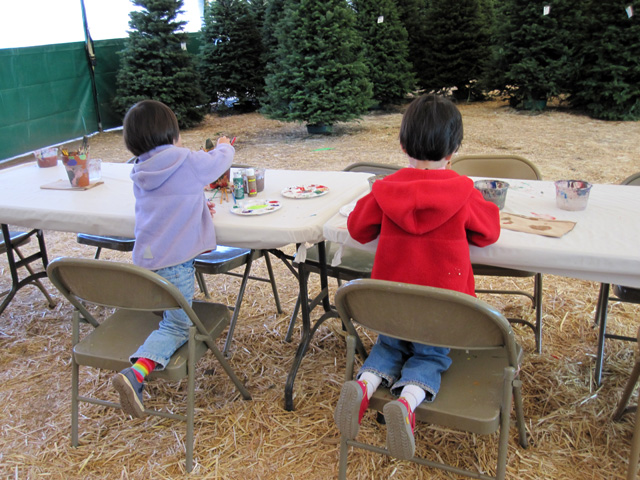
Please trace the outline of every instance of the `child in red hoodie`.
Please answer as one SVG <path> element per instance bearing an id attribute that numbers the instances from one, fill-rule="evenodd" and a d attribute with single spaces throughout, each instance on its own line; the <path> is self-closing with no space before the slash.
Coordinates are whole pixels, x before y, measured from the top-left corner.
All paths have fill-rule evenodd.
<path id="1" fill-rule="evenodd" d="M 437 287 L 475 295 L 475 284 L 469 253 L 469 244 L 484 246 L 497 242 L 500 232 L 499 210 L 495 204 L 485 201 L 469 178 L 450 170 L 451 158 L 460 146 L 463 136 L 462 118 L 458 108 L 450 101 L 437 95 L 423 95 L 412 102 L 403 116 L 399 136 L 401 148 L 409 157 L 409 166 L 374 183 L 371 192 L 360 200 L 347 219 L 350 236 L 362 244 L 379 238 L 371 278 Z M 400 399 L 385 404 L 384 411 L 387 428 L 387 448 L 393 456 L 408 459 L 413 457 L 415 448 L 413 432 L 415 421 L 414 409 L 423 401 L 433 401 L 439 389 L 441 375 L 451 364 L 448 349 L 409 342 L 380 335 L 354 381 L 346 382 L 343 386 L 334 417 L 340 432 L 351 440 L 355 437 L 372 393 L 383 383 Z"/>

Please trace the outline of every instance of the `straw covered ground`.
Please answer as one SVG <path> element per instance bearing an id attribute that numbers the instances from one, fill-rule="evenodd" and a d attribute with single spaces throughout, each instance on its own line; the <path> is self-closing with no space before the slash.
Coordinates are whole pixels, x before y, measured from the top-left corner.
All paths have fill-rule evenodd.
<path id="1" fill-rule="evenodd" d="M 34 287 L 23 288 L 0 318 L 0 478 L 15 479 L 280 479 L 336 479 L 338 459 L 338 433 L 332 419 L 344 373 L 344 340 L 337 321 L 326 322 L 318 332 L 296 378 L 294 413 L 283 410 L 283 388 L 300 333 L 297 329 L 292 344 L 284 340 L 297 292 L 296 280 L 279 261 L 274 261 L 284 313 L 277 315 L 268 285 L 250 281 L 236 332 L 230 362 L 252 392 L 253 401 L 242 401 L 211 355 L 200 364 L 196 395 L 195 468 L 191 475 L 184 474 L 184 423 L 155 417 L 130 421 L 121 411 L 81 404 L 80 447 L 70 447 L 70 307 L 56 294 L 57 306 L 50 310 L 41 294 Z M 599 284 L 548 275 L 544 276 L 544 327 L 542 355 L 535 354 L 532 333 L 516 327 L 516 335 L 526 351 L 522 372 L 525 416 L 531 445 L 527 450 L 518 446 L 516 429 L 511 430 L 507 479 L 624 479 L 632 428 L 631 415 L 617 424 L 610 419 L 633 363 L 635 345 L 609 339 L 603 387 L 597 390 L 592 382 L 597 331 L 592 326 Z M 579 178 L 598 183 L 617 183 L 640 169 L 640 123 L 601 122 L 554 107 L 539 115 L 520 114 L 499 101 L 460 106 L 465 124 L 465 137 L 461 153 L 514 153 L 536 162 L 546 179 Z M 331 136 L 310 136 L 303 125 L 279 123 L 255 114 L 208 117 L 199 128 L 183 132 L 183 143 L 198 149 L 207 137 L 238 136 L 236 162 L 284 169 L 339 170 L 356 160 L 406 164 L 397 142 L 402 108 L 392 111 L 370 113 L 360 121 L 336 126 Z M 494 472 L 497 437 L 467 435 L 419 424 L 416 429 L 417 453 L 480 471 Z M 448 479 L 456 476 L 357 450 L 350 455 L 349 479 Z M 96 135 L 90 139 L 92 156 L 114 163 L 129 159 L 119 130 Z M 150 382 L 145 400 L 148 406 L 177 410 L 186 390 L 185 385 Z M 93 257 L 93 249 L 76 243 L 74 234 L 45 231 L 50 258 L 61 256 Z M 610 318 L 610 329 L 632 336 L 637 331 L 639 307 L 616 304 Z M 81 390 L 115 398 L 109 386 L 110 372 L 81 371 Z M 208 277 L 213 300 L 233 305 L 239 282 L 231 277 Z M 484 296 L 509 316 L 534 317 L 529 304 L 525 300 Z M 383 445 L 386 430 L 368 413 L 360 433 Z M 0 261 L 0 291 L 9 286 L 9 274 L 4 255 Z M 105 259 L 130 261 L 130 254 L 103 253 Z M 479 284 L 495 287 L 502 282 L 479 280 Z M 262 260 L 255 268 L 264 274 Z"/>

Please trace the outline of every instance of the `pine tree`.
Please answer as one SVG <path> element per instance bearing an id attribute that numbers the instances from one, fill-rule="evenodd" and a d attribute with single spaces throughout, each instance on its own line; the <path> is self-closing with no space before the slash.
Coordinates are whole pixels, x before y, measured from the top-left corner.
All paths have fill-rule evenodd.
<path id="1" fill-rule="evenodd" d="M 429 3 L 427 14 L 428 29 L 425 35 L 425 41 L 430 49 L 430 54 L 425 59 L 426 67 L 420 82 L 426 90 L 445 91 L 455 87 L 454 94 L 458 99 L 466 99 L 480 95 L 479 90 L 474 91 L 474 83 L 483 76 L 484 66 L 490 55 L 489 44 L 489 26 L 484 23 L 485 17 L 480 13 L 479 0 L 434 0 Z"/>
<path id="2" fill-rule="evenodd" d="M 250 4 L 245 0 L 215 0 L 205 3 L 204 24 L 202 31 L 202 45 L 199 55 L 198 68 L 202 78 L 202 86 L 209 102 L 215 102 L 220 98 L 237 98 L 236 107 L 245 110 L 258 108 L 259 98 L 263 95 L 265 68 L 263 61 L 263 51 L 260 31 Z"/>
<path id="3" fill-rule="evenodd" d="M 526 0 L 508 0 L 502 4 L 500 15 L 500 27 L 497 37 L 498 46 L 494 66 L 499 78 L 498 82 L 507 92 L 511 106 L 534 110 L 544 108 L 548 99 L 566 92 L 567 85 L 575 76 L 575 60 L 572 53 L 569 31 L 566 27 L 571 24 L 574 9 L 573 0 L 549 0 L 543 4 Z"/>
<path id="4" fill-rule="evenodd" d="M 426 40 L 426 32 L 429 27 L 426 20 L 427 0 L 396 0 L 399 16 L 408 33 L 408 40 L 409 60 L 413 67 L 412 70 L 415 76 L 417 87 L 424 88 L 424 84 L 423 79 L 428 79 L 426 60 L 431 53 L 431 49 Z"/>
<path id="5" fill-rule="evenodd" d="M 276 57 L 276 53 L 278 42 L 276 35 L 277 30 L 277 26 L 284 14 L 284 8 L 285 0 L 268 0 L 265 11 L 264 22 L 262 28 L 262 41 L 264 49 L 264 62 L 266 66 L 274 63 Z"/>
<path id="6" fill-rule="evenodd" d="M 574 107 L 585 109 L 592 117 L 607 120 L 640 120 L 640 32 L 639 11 L 630 17 L 626 9 L 632 2 L 616 0 L 601 0 L 586 2 L 586 33 L 580 52 L 582 64 L 578 78 L 572 90 L 571 102 Z"/>
<path id="7" fill-rule="evenodd" d="M 121 53 L 121 66 L 117 75 L 117 90 L 113 101 L 115 110 L 123 114 L 135 103 L 144 99 L 155 99 L 167 104 L 176 114 L 181 128 L 193 126 L 202 120 L 204 112 L 201 106 L 204 100 L 193 58 L 181 45 L 186 45 L 188 35 L 183 31 L 184 21 L 176 21 L 183 5 L 183 0 L 134 0 L 133 5 L 143 7 L 143 11 L 131 11 L 129 25 L 131 29 L 124 49 Z"/>
<path id="8" fill-rule="evenodd" d="M 356 25 L 362 39 L 364 50 L 364 61 L 369 70 L 368 77 L 373 86 L 373 99 L 383 104 L 397 102 L 404 98 L 414 87 L 415 81 L 412 71 L 412 66 L 408 60 L 408 47 L 407 32 L 399 18 L 397 7 L 393 0 L 354 0 L 352 4 L 356 12 Z"/>
<path id="9" fill-rule="evenodd" d="M 359 37 L 355 28 L 355 14 L 345 0 L 329 0 L 320 2 L 316 0 L 285 0 L 282 20 L 278 22 L 276 34 L 278 41 L 275 59 L 266 78 L 266 95 L 263 112 L 269 117 L 286 121 L 300 121 L 312 126 L 331 125 L 338 121 L 346 121 L 356 118 L 366 112 L 371 102 L 372 90 L 359 46 Z"/>

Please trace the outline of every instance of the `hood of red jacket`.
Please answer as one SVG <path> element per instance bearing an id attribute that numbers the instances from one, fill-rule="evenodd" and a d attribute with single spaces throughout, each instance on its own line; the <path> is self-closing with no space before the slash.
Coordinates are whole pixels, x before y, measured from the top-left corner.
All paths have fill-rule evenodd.
<path id="1" fill-rule="evenodd" d="M 462 176 L 451 170 L 423 170 L 411 168 L 403 168 L 395 173 L 375 182 L 372 189 L 372 194 L 386 216 L 404 230 L 413 234 L 421 235 L 436 229 L 449 220 L 467 205 L 469 197 L 474 189 L 473 182 L 469 177 Z"/>

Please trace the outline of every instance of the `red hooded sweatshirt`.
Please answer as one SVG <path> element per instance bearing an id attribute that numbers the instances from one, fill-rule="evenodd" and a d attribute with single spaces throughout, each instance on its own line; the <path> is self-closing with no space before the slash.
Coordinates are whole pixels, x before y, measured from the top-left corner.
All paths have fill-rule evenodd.
<path id="1" fill-rule="evenodd" d="M 361 243 L 367 243 L 379 237 L 372 273 L 372 278 L 429 286 L 458 291 L 475 296 L 475 283 L 469 255 L 469 243 L 482 247 L 496 242 L 500 234 L 499 210 L 496 205 L 484 200 L 480 192 L 475 189 L 472 180 L 451 170 L 425 170 L 410 168 L 403 168 L 395 173 L 375 182 L 370 193 L 358 201 L 348 220 L 348 230 L 353 239 Z"/>

